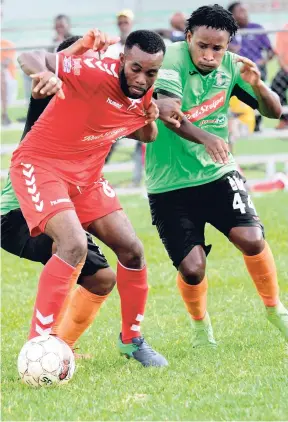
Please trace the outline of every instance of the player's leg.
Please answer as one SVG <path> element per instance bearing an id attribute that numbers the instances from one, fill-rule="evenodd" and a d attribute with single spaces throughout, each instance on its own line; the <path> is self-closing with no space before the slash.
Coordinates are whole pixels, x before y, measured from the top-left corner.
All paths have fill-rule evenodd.
<path id="1" fill-rule="evenodd" d="M 196 192 L 194 188 L 191 188 L 159 194 L 149 195 L 149 200 L 153 223 L 157 228 L 160 237 L 174 265 L 178 271 L 177 280 L 177 284 L 181 295 L 187 310 L 191 317 L 193 332 L 193 347 L 206 345 L 211 346 L 216 345 L 208 312 L 206 306 L 208 285 L 205 273 L 206 265 L 206 254 L 208 254 L 210 247 L 205 246 L 204 230 L 205 222 L 204 215 L 198 200 L 194 193 Z"/>
<path id="2" fill-rule="evenodd" d="M 91 324 L 95 318 L 101 306 L 109 295 L 113 288 L 116 282 L 115 274 L 110 267 L 105 257 L 100 250 L 98 246 L 94 243 L 91 235 L 86 232 L 88 248 L 86 260 L 80 276 L 78 280 L 79 287 L 71 293 L 70 301 L 67 303 L 66 312 L 63 306 L 57 320 L 53 326 L 53 332 L 60 335 L 72 349 L 76 341 Z M 1 217 L 1 247 L 8 252 L 25 259 L 36 262 L 41 262 L 44 266 L 56 251 L 56 247 L 51 238 L 44 233 L 31 238 L 28 226 L 20 209 L 16 209 Z"/>
<path id="3" fill-rule="evenodd" d="M 260 296 L 263 302 L 266 307 L 268 319 L 278 327 L 288 341 L 288 313 L 279 300 L 279 291 L 276 268 L 273 256 L 268 243 L 265 241 L 263 228 L 251 199 L 246 190 L 244 180 L 238 172 L 229 172 L 222 180 L 218 181 L 217 187 L 214 183 L 210 191 L 210 197 L 218 206 L 214 207 L 210 220 L 212 224 L 228 237 L 231 242 L 242 252 L 246 266 Z M 212 190 L 215 193 L 213 198 Z"/>
<path id="4" fill-rule="evenodd" d="M 116 283 L 116 277 L 114 272 L 110 267 L 105 257 L 102 253 L 97 245 L 93 241 L 91 235 L 88 236 L 88 251 L 85 263 L 78 281 L 79 286 L 72 292 L 66 311 L 57 329 L 58 334 L 72 349 L 79 338 L 92 323 L 97 315 L 101 307 L 109 296 Z"/>
<path id="5" fill-rule="evenodd" d="M 229 234 L 229 238 L 234 245 L 243 253 L 243 257 L 248 271 L 263 302 L 266 308 L 267 316 L 268 320 L 280 330 L 287 342 L 288 340 L 288 311 L 280 301 L 279 296 L 279 289 L 277 271 L 273 255 L 269 245 L 263 236 L 262 230 L 258 227 L 233 227 Z"/>
<path id="6" fill-rule="evenodd" d="M 114 191 L 105 179 L 102 178 L 86 189 L 83 189 L 81 193 L 74 200 L 77 213 L 85 228 L 101 240 L 114 251 L 118 258 L 117 273 L 116 277 L 117 281 L 117 285 L 121 300 L 122 322 L 122 333 L 119 344 L 123 353 L 138 360 L 145 366 L 155 365 L 160 366 L 167 364 L 167 361 L 159 354 L 150 348 L 141 336 L 140 329 L 140 323 L 143 318 L 147 297 L 148 290 L 147 277 L 147 271 L 144 258 L 143 247 L 140 241 L 137 237 L 128 219 L 124 213 L 117 197 Z"/>
<path id="7" fill-rule="evenodd" d="M 144 317 L 148 292 L 147 273 L 147 269 L 145 264 L 143 247 L 125 213 L 121 210 L 117 210 L 101 218 L 94 221 L 89 227 L 89 231 L 99 238 L 104 243 L 114 251 L 118 259 L 116 279 L 117 277 L 117 286 L 121 301 L 122 329 L 118 344 L 120 352 L 128 357 L 136 358 L 143 366 L 166 366 L 167 362 L 165 358 L 150 347 L 141 335 L 140 328 L 140 324 Z"/>
<path id="8" fill-rule="evenodd" d="M 80 223 L 68 194 L 66 184 L 50 172 L 36 165 L 22 163 L 11 168 L 11 181 L 30 231 L 33 236 L 43 232 L 53 239 L 56 245 L 57 254 L 53 254 L 41 272 L 31 327 L 30 338 L 46 332 L 51 332 L 51 327 L 57 319 L 59 313 L 72 286 L 72 280 L 76 281 L 80 273 L 87 250 L 87 242 L 85 233 Z M 66 199 L 55 203 L 55 198 Z"/>

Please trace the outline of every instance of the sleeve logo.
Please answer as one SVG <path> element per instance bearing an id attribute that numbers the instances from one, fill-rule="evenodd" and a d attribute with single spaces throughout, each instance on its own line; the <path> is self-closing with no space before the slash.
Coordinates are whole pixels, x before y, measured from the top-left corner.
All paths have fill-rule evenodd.
<path id="1" fill-rule="evenodd" d="M 71 73 L 72 65 L 72 61 L 71 57 L 64 56 L 63 63 L 63 72 L 66 73 Z"/>
<path id="2" fill-rule="evenodd" d="M 73 62 L 73 71 L 74 75 L 79 76 L 80 74 L 80 70 L 82 67 L 81 62 L 81 58 L 77 58 L 72 60 Z"/>

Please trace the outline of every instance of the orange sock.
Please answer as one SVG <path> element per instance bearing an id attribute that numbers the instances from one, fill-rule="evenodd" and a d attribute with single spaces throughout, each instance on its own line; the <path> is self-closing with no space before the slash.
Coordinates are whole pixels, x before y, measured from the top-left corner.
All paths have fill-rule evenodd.
<path id="1" fill-rule="evenodd" d="M 52 327 L 52 334 L 58 336 L 58 328 L 63 318 L 70 301 L 73 290 L 81 273 L 85 260 L 82 260 L 76 267 L 71 276 L 70 281 L 70 290 L 63 304 L 56 320 Z"/>
<path id="2" fill-rule="evenodd" d="M 181 295 L 187 309 L 189 313 L 194 320 L 200 320 L 204 318 L 206 312 L 207 296 L 208 285 L 206 275 L 199 285 L 190 285 L 185 282 L 182 278 L 180 273 L 178 273 L 177 278 L 177 284 Z"/>
<path id="3" fill-rule="evenodd" d="M 72 293 L 70 301 L 63 318 L 58 327 L 58 337 L 65 341 L 72 349 L 75 343 L 78 339 L 91 324 L 95 318 L 101 306 L 110 294 L 99 296 L 90 292 L 82 286 L 78 286 Z"/>
<path id="4" fill-rule="evenodd" d="M 267 242 L 265 242 L 265 246 L 263 250 L 260 254 L 252 256 L 244 256 L 245 263 L 247 268 L 250 275 L 253 280 L 259 294 L 263 301 L 266 306 L 271 307 L 276 306 L 279 300 L 279 288 L 277 278 L 277 273 L 273 255 L 269 246 Z"/>

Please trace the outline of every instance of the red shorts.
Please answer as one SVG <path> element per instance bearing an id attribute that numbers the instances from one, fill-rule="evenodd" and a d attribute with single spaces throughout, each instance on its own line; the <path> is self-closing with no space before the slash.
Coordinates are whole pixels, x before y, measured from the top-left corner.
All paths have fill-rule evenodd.
<path id="1" fill-rule="evenodd" d="M 64 180 L 59 176 L 41 167 L 34 164 L 24 164 L 22 163 L 11 168 L 10 173 L 12 184 L 20 204 L 21 209 L 29 227 L 31 236 L 36 236 L 45 231 L 45 227 L 50 218 L 62 211 L 71 209 L 76 211 L 78 217 L 85 230 L 89 226 L 91 222 L 122 208 L 115 192 L 106 179 L 102 178 L 89 185 L 80 187 Z"/>

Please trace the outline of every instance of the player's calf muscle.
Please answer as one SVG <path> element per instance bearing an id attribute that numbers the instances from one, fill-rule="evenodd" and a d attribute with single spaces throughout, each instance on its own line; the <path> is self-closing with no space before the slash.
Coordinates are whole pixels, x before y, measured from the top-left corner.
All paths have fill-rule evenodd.
<path id="1" fill-rule="evenodd" d="M 79 283 L 90 292 L 99 296 L 103 296 L 109 294 L 113 289 L 116 283 L 115 273 L 109 268 L 99 270 L 94 274 L 90 276 L 80 276 Z"/>

